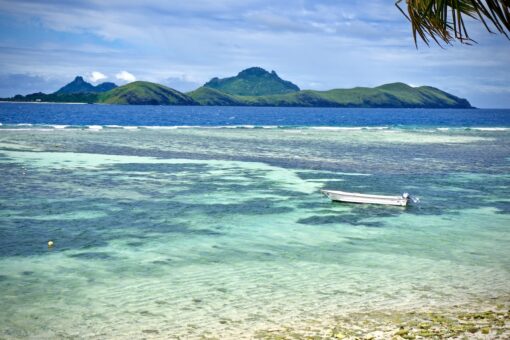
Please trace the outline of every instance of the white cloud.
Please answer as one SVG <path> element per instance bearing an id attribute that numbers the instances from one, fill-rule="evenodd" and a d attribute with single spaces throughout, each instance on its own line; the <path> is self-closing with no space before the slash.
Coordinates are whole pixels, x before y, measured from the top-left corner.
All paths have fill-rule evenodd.
<path id="1" fill-rule="evenodd" d="M 98 71 L 93 71 L 91 74 L 91 76 L 89 78 L 90 81 L 94 83 L 98 82 L 98 81 L 106 79 L 107 77 L 106 75 Z"/>
<path id="2" fill-rule="evenodd" d="M 136 77 L 132 74 L 124 70 L 120 72 L 115 75 L 117 79 L 127 82 L 131 82 L 136 81 Z"/>
<path id="3" fill-rule="evenodd" d="M 180 76 L 169 77 L 163 81 L 164 84 L 170 87 L 178 90 L 184 92 L 191 91 L 196 89 L 201 86 L 201 82 L 197 81 L 196 81 L 191 77 L 187 75 L 178 75 Z"/>

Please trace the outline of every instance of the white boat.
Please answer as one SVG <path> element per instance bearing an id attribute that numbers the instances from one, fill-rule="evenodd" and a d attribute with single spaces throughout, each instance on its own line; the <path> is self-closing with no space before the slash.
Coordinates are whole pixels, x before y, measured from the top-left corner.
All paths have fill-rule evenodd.
<path id="1" fill-rule="evenodd" d="M 320 191 L 333 201 L 348 202 L 353 203 L 376 204 L 386 205 L 403 206 L 407 206 L 409 201 L 411 198 L 409 194 L 405 193 L 400 196 L 393 196 L 373 195 L 332 190 L 322 190 Z"/>

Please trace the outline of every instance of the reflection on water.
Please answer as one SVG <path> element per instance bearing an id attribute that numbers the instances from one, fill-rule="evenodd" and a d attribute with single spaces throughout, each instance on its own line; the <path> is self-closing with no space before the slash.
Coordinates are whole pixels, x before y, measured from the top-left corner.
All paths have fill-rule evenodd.
<path id="1" fill-rule="evenodd" d="M 307 320 L 349 311 L 367 311 L 382 308 L 431 308 L 507 297 L 510 277 L 509 234 L 510 187 L 509 166 L 510 132 L 506 131 L 344 130 L 290 129 L 104 129 L 99 131 L 55 129 L 49 131 L 29 130 L 0 132 L 0 169 L 3 177 L 0 195 L 0 303 L 1 337 L 103 337 L 184 336 L 246 334 L 295 320 Z M 323 187 L 394 195 L 406 191 L 421 197 L 422 205 L 408 209 L 331 203 L 318 192 Z M 51 239 L 56 245 L 50 250 L 45 243 Z"/>

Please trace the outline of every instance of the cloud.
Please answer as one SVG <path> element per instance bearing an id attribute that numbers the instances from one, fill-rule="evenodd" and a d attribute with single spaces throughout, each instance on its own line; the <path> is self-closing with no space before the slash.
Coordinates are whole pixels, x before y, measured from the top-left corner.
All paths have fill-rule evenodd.
<path id="1" fill-rule="evenodd" d="M 370 40 L 381 39 L 380 31 L 383 26 L 386 33 L 393 29 L 395 21 L 406 24 L 405 20 L 394 6 L 386 0 L 374 0 L 369 3 L 362 0 L 354 0 L 340 4 L 329 0 L 304 0 L 297 2 L 289 0 L 276 1 L 258 0 L 246 0 L 242 1 L 224 0 L 211 1 L 201 0 L 188 3 L 157 0 L 148 0 L 142 3 L 134 0 L 114 0 L 106 2 L 94 1 L 87 2 L 54 0 L 45 2 L 34 0 L 18 0 L 15 5 L 10 0 L 0 0 L 0 7 L 8 14 L 21 19 L 33 17 L 35 13 L 42 24 L 54 30 L 65 32 L 94 34 L 108 40 L 122 40 L 149 43 L 159 43 L 168 35 L 168 31 L 183 27 L 194 27 L 205 33 L 204 28 L 223 31 L 242 30 L 250 32 L 262 31 L 279 32 L 310 32 L 316 34 L 334 34 L 346 36 L 357 36 L 365 34 L 366 29 L 370 32 Z M 142 26 L 132 24 L 134 22 L 145 22 Z"/>
<path id="2" fill-rule="evenodd" d="M 106 75 L 98 71 L 93 71 L 91 74 L 91 76 L 89 78 L 91 82 L 95 83 L 101 80 L 108 78 Z"/>
<path id="3" fill-rule="evenodd" d="M 184 76 L 174 77 L 170 77 L 164 80 L 163 84 L 182 92 L 188 92 L 196 89 L 201 86 L 201 83 L 190 79 L 187 77 L 183 75 Z"/>
<path id="4" fill-rule="evenodd" d="M 126 71 L 121 71 L 115 75 L 117 79 L 127 82 L 132 82 L 136 81 L 136 77 L 132 74 Z"/>

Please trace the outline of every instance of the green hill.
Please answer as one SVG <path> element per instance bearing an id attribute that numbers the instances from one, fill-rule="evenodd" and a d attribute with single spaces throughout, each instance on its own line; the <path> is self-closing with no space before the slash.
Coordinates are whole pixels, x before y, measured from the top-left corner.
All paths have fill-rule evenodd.
<path id="1" fill-rule="evenodd" d="M 205 84 L 204 87 L 212 88 L 231 95 L 251 96 L 255 96 L 281 94 L 296 92 L 300 90 L 298 86 L 289 81 L 282 80 L 274 70 L 270 73 L 259 67 L 253 67 L 241 71 L 237 76 L 222 79 L 214 78 Z"/>
<path id="2" fill-rule="evenodd" d="M 229 95 L 225 98 L 226 94 L 219 91 L 212 91 L 203 87 L 188 94 L 201 105 L 231 105 L 254 106 L 289 106 L 312 107 L 352 107 L 405 108 L 470 108 L 471 106 L 468 101 L 431 87 L 412 87 L 403 83 L 392 83 L 373 88 L 358 87 L 350 89 L 336 89 L 325 91 L 306 90 L 285 94 L 261 96 L 235 96 Z"/>
<path id="3" fill-rule="evenodd" d="M 162 85 L 154 83 L 142 81 L 136 81 L 104 93 L 99 96 L 99 102 L 109 104 L 121 104 L 144 105 L 197 105 L 197 103 L 190 97 L 178 91 Z"/>
<path id="4" fill-rule="evenodd" d="M 94 103 L 98 101 L 98 93 L 83 92 L 85 93 L 57 94 L 55 93 L 51 94 L 47 94 L 40 92 L 36 92 L 38 93 L 29 94 L 25 96 L 19 95 L 9 98 L 1 98 L 0 101 L 27 102 L 41 102 L 64 103 Z"/>
<path id="5" fill-rule="evenodd" d="M 245 105 L 243 98 L 238 99 L 237 96 L 234 96 L 209 87 L 201 87 L 186 94 L 201 105 L 216 106 L 236 106 Z"/>
<path id="6" fill-rule="evenodd" d="M 96 93 L 105 92 L 113 89 L 117 87 L 117 85 L 113 83 L 109 82 L 105 82 L 95 86 L 85 81 L 82 76 L 77 76 L 73 81 L 67 84 L 54 93 L 58 95 L 63 94 L 91 93 Z"/>

